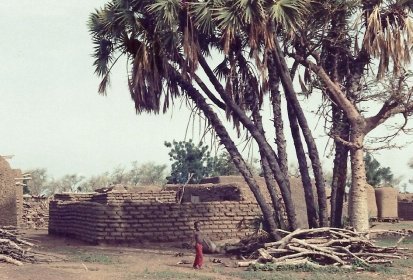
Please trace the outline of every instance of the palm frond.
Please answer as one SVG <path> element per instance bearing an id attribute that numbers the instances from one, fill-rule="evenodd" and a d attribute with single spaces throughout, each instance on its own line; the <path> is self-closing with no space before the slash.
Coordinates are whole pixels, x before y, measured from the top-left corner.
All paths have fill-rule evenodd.
<path id="1" fill-rule="evenodd" d="M 188 5 L 188 14 L 192 17 L 194 24 L 200 32 L 207 35 L 211 35 L 214 31 L 215 27 L 213 22 L 212 13 L 213 7 L 214 9 L 213 1 L 205 1 L 201 2 L 189 2 Z"/>
<path id="2" fill-rule="evenodd" d="M 279 0 L 277 1 L 272 1 L 268 5 L 269 14 L 269 18 L 273 20 L 280 26 L 290 33 L 294 32 L 303 25 L 305 16 L 309 12 L 309 8 L 310 0 Z"/>
<path id="3" fill-rule="evenodd" d="M 150 13 L 151 13 L 159 19 L 158 24 L 158 31 L 163 31 L 160 28 L 167 26 L 170 28 L 172 28 L 177 25 L 177 21 L 179 12 L 181 8 L 181 2 L 183 1 L 177 0 L 155 0 L 153 4 L 148 5 L 146 9 Z"/>
<path id="4" fill-rule="evenodd" d="M 379 65 L 377 77 L 381 80 L 391 65 L 393 68 L 393 72 L 397 74 L 401 69 L 402 65 L 410 62 L 411 57 L 410 53 L 413 46 L 413 21 L 408 12 L 401 6 L 395 4 L 385 7 L 376 5 L 369 15 L 367 21 L 363 45 L 367 52 L 374 57 L 379 59 Z"/>

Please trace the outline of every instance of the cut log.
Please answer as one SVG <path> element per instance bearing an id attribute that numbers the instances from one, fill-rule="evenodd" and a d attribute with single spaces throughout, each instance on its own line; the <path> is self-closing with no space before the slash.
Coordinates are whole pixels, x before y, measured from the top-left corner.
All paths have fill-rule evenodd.
<path id="1" fill-rule="evenodd" d="M 1 254 L 0 255 L 0 261 L 3 261 L 7 263 L 14 264 L 20 266 L 24 264 L 20 261 L 14 259 L 5 255 Z"/>

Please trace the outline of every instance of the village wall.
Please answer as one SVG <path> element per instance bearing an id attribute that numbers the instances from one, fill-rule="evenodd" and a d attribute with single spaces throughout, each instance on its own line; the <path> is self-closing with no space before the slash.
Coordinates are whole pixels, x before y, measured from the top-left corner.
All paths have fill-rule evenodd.
<path id="1" fill-rule="evenodd" d="M 183 192 L 182 191 L 182 185 L 177 185 L 169 184 L 165 186 L 166 190 L 173 191 L 171 192 L 177 193 L 177 196 L 180 196 L 182 192 L 182 202 L 193 202 L 195 196 L 201 202 L 226 201 L 240 201 L 245 199 L 242 195 L 242 188 L 241 184 L 228 183 L 223 184 L 215 183 L 213 184 L 209 183 L 204 184 L 196 184 L 186 185 Z"/>
<path id="2" fill-rule="evenodd" d="M 16 181 L 15 178 L 19 178 L 21 174 L 20 170 L 15 170 L 11 169 L 9 164 L 4 158 L 0 156 L 0 226 L 17 226 L 21 223 L 23 198 L 22 199 L 23 190 L 21 185 L 16 185 Z"/>
<path id="3" fill-rule="evenodd" d="M 138 198 L 134 198 L 132 193 L 104 194 L 111 199 L 105 200 L 100 196 L 100 202 L 96 202 L 97 197 L 93 197 L 88 201 L 55 200 L 50 202 L 49 213 L 49 233 L 52 234 L 72 236 L 91 243 L 133 242 L 152 241 L 185 241 L 192 240 L 194 221 L 200 221 L 204 232 L 213 240 L 241 237 L 253 233 L 253 229 L 250 225 L 261 213 L 256 203 L 231 201 L 215 202 L 187 203 L 178 204 L 174 202 L 163 202 L 158 198 L 152 201 L 143 201 Z"/>

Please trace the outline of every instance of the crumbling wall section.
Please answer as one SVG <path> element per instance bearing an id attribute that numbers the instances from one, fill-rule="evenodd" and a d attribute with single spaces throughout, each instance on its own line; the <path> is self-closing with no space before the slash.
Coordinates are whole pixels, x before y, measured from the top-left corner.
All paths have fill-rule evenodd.
<path id="1" fill-rule="evenodd" d="M 21 226 L 22 228 L 41 229 L 48 229 L 49 213 L 49 198 L 47 197 L 38 196 L 24 195 L 23 198 L 24 202 L 23 203 L 23 214 Z"/>
<path id="2" fill-rule="evenodd" d="M 240 237 L 253 233 L 254 229 L 251 225 L 255 219 L 261 215 L 259 208 L 256 203 L 250 202 L 225 201 L 215 202 L 189 203 L 178 204 L 174 202 L 168 202 L 133 200 L 133 194 L 125 193 L 113 194 L 108 195 L 113 198 L 104 203 L 94 201 L 100 194 L 88 201 L 67 201 L 57 200 L 51 201 L 49 209 L 49 233 L 52 234 L 72 236 L 93 244 L 119 242 L 164 241 L 179 241 L 192 240 L 194 221 L 200 221 L 204 232 L 213 240 Z"/>
<path id="3" fill-rule="evenodd" d="M 227 183 L 221 184 L 220 183 L 216 184 L 207 183 L 205 184 L 191 184 L 184 187 L 181 185 L 170 184 L 166 185 L 165 189 L 176 192 L 178 197 L 182 196 L 182 202 L 193 202 L 195 196 L 197 197 L 197 201 L 201 202 L 224 201 L 238 201 L 245 200 L 242 195 L 241 187 L 241 183 L 235 184 L 234 183 L 230 184 Z"/>

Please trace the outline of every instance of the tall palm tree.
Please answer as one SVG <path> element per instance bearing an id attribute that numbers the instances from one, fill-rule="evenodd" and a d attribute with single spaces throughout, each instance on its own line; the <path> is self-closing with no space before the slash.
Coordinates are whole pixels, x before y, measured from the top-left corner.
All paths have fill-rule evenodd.
<path id="1" fill-rule="evenodd" d="M 256 182 L 236 147 L 216 115 L 201 95 L 192 84 L 193 80 L 197 81 L 200 87 L 204 88 L 204 92 L 213 101 L 220 102 L 212 93 L 203 87 L 196 75 L 195 70 L 198 58 L 203 53 L 207 55 L 209 44 L 215 40 L 211 35 L 198 33 L 195 30 L 188 15 L 188 7 L 179 1 L 111 1 L 102 9 L 97 11 L 91 15 L 89 23 L 91 33 L 95 44 L 96 72 L 103 77 L 100 87 L 100 92 L 104 93 L 109 82 L 112 65 L 117 62 L 119 56 L 126 55 L 131 63 L 129 82 L 130 90 L 137 112 L 153 112 L 158 113 L 161 109 L 166 110 L 174 98 L 181 97 L 188 97 L 199 106 L 214 128 L 222 143 L 226 148 L 246 180 L 260 205 L 265 219 L 270 226 L 273 237 L 277 239 L 276 226 L 271 209 L 268 206 Z M 293 210 L 290 215 L 290 227 L 295 228 L 295 215 Z M 199 34 L 210 38 L 198 39 Z M 245 114 L 241 108 L 240 113 Z"/>
<path id="2" fill-rule="evenodd" d="M 285 168 L 285 155 L 281 161 L 266 139 L 262 128 L 259 110 L 262 104 L 263 94 L 267 91 L 265 75 L 267 66 L 265 53 L 276 48 L 278 31 L 290 37 L 300 23 L 299 19 L 305 13 L 308 1 L 304 0 L 254 1 L 194 1 L 160 0 L 154 1 L 112 0 L 102 9 L 96 11 L 90 18 L 90 29 L 95 43 L 96 71 L 103 78 L 100 88 L 100 93 L 105 93 L 109 81 L 112 65 L 117 62 L 120 56 L 127 56 L 130 63 L 129 85 L 132 98 L 137 112 L 158 112 L 167 110 L 174 98 L 190 98 L 202 110 L 243 175 L 259 203 L 265 217 L 272 227 L 272 234 L 276 238 L 275 221 L 251 173 L 246 166 L 236 147 L 209 104 L 205 103 L 204 96 L 220 108 L 226 110 L 228 116 L 236 126 L 242 125 L 256 141 L 263 159 L 270 194 L 274 187 L 270 180 L 275 179 L 281 191 L 287 213 L 290 229 L 296 228 L 295 209 Z M 224 60 L 216 69 L 211 69 L 207 59 L 211 57 L 211 50 L 223 52 Z M 197 74 L 198 68 L 204 71 L 212 84 L 214 91 L 207 87 Z M 282 69 L 284 61 L 279 60 L 277 68 Z M 202 90 L 202 94 L 194 87 L 195 83 Z M 319 200 L 325 199 L 320 189 Z M 274 208 L 278 207 L 273 195 Z M 299 105 L 293 97 L 294 107 Z M 253 113 L 253 120 L 248 116 Z M 322 204 L 321 211 L 325 210 Z"/>

